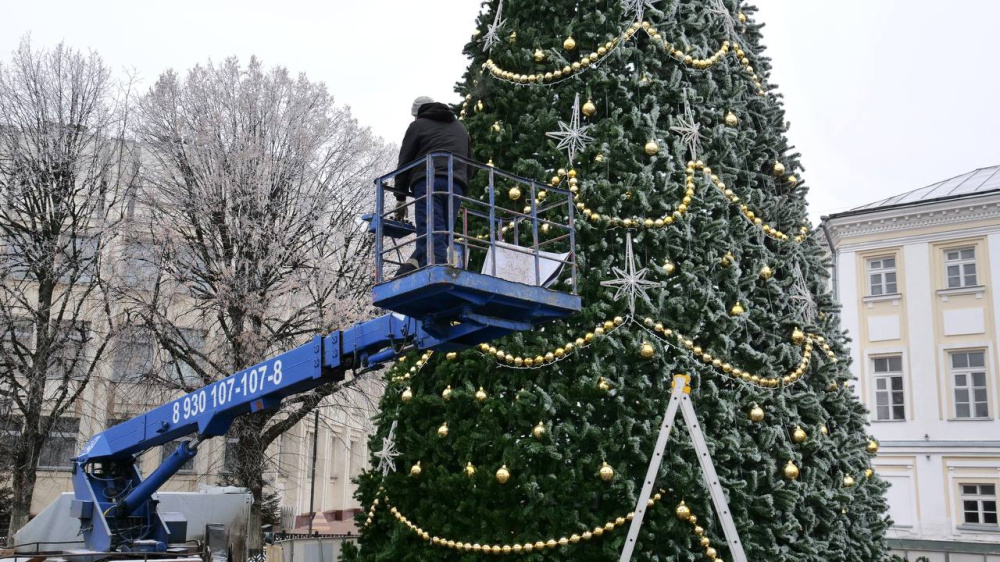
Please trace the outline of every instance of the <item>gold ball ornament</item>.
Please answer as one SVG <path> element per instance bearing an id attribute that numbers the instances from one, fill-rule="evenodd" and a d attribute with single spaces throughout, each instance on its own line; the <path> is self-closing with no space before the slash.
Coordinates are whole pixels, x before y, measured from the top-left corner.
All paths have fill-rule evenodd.
<path id="1" fill-rule="evenodd" d="M 515 201 L 521 198 L 522 194 L 521 190 L 516 187 L 512 187 L 508 192 L 508 196 L 510 199 Z"/>
<path id="2" fill-rule="evenodd" d="M 581 108 L 583 114 L 589 118 L 594 116 L 597 112 L 597 108 L 595 104 L 590 100 L 586 101 Z"/>
<path id="3" fill-rule="evenodd" d="M 571 35 L 564 40 L 563 46 L 566 51 L 572 51 L 576 49 L 577 45 L 575 40 Z"/>
<path id="4" fill-rule="evenodd" d="M 536 49 L 533 55 L 533 58 L 536 63 L 540 63 L 546 61 L 546 56 L 545 52 L 540 49 Z"/>
<path id="5" fill-rule="evenodd" d="M 676 270 L 676 266 L 670 261 L 666 261 L 663 266 L 663 271 L 666 275 L 670 275 L 674 274 Z"/>
<path id="6" fill-rule="evenodd" d="M 757 405 L 754 405 L 749 414 L 750 420 L 754 422 L 760 422 L 764 420 L 765 414 L 764 410 Z"/>
<path id="7" fill-rule="evenodd" d="M 769 266 L 765 265 L 761 269 L 759 273 L 760 278 L 767 280 L 773 278 L 773 270 Z"/>
<path id="8" fill-rule="evenodd" d="M 509 43 L 514 45 L 517 41 L 517 32 L 515 31 L 513 32 L 512 32 L 508 38 Z"/>
<path id="9" fill-rule="evenodd" d="M 480 387 L 478 391 L 475 394 L 475 398 L 479 403 L 484 402 L 487 398 L 487 394 L 483 388 L 484 387 Z"/>
<path id="10" fill-rule="evenodd" d="M 798 425 L 793 432 L 792 438 L 794 442 L 800 444 L 804 442 L 808 439 L 808 434 Z"/>
<path id="11" fill-rule="evenodd" d="M 464 470 L 466 476 L 470 478 L 474 477 L 476 473 L 476 469 L 474 465 L 470 462 L 468 462 Z"/>
<path id="12" fill-rule="evenodd" d="M 784 165 L 780 162 L 775 162 L 773 166 L 772 171 L 773 175 L 779 177 L 784 175 L 786 170 Z"/>
<path id="13" fill-rule="evenodd" d="M 511 475 L 505 464 L 496 472 L 495 477 L 498 483 L 502 484 L 506 484 L 509 480 Z"/>
<path id="14" fill-rule="evenodd" d="M 607 462 L 603 462 L 599 472 L 600 477 L 602 481 L 607 482 L 611 481 L 615 477 L 615 472 L 611 466 Z"/>
<path id="15" fill-rule="evenodd" d="M 449 431 L 448 427 L 446 422 L 445 422 L 438 428 L 437 433 L 439 437 L 445 437 L 448 435 Z"/>
<path id="16" fill-rule="evenodd" d="M 821 434 L 826 435 L 828 435 L 829 432 L 827 426 L 824 424 L 820 426 L 820 430 Z"/>
<path id="17" fill-rule="evenodd" d="M 420 475 L 422 471 L 419 460 L 418 462 L 411 467 L 410 471 L 410 475 L 414 477 L 420 476 Z"/>
<path id="18" fill-rule="evenodd" d="M 735 127 L 739 124 L 739 120 L 737 116 L 731 112 L 727 112 L 724 119 L 727 126 L 731 127 Z"/>
<path id="19" fill-rule="evenodd" d="M 401 393 L 401 399 L 403 403 L 407 403 L 413 398 L 413 393 L 410 387 L 408 387 Z"/>
<path id="20" fill-rule="evenodd" d="M 784 476 L 791 480 L 795 480 L 799 477 L 800 473 L 799 469 L 790 459 L 783 470 Z"/>
<path id="21" fill-rule="evenodd" d="M 445 401 L 449 400 L 453 392 L 450 385 L 449 385 L 442 392 L 442 397 Z"/>
<path id="22" fill-rule="evenodd" d="M 745 313 L 745 309 L 743 307 L 740 303 L 737 303 L 730 309 L 729 314 L 732 316 L 739 316 Z"/>
<path id="23" fill-rule="evenodd" d="M 595 162 L 600 163 L 604 162 L 605 158 L 604 154 L 600 153 L 599 152 L 596 156 L 595 154 L 594 160 Z"/>
<path id="24" fill-rule="evenodd" d="M 747 17 L 743 12 L 739 12 L 738 14 L 738 18 L 739 22 L 745 24 L 747 21 Z"/>
<path id="25" fill-rule="evenodd" d="M 873 439 L 868 441 L 866 448 L 867 452 L 871 454 L 876 454 L 879 449 L 879 443 Z"/>
<path id="26" fill-rule="evenodd" d="M 610 386 L 608 382 L 602 377 L 600 377 L 597 385 L 599 389 L 606 392 L 610 390 Z"/>
<path id="27" fill-rule="evenodd" d="M 793 330 L 791 338 L 792 342 L 797 345 L 801 345 L 805 341 L 806 337 L 805 333 L 797 328 Z"/>
<path id="28" fill-rule="evenodd" d="M 843 483 L 844 487 L 853 487 L 855 484 L 855 479 L 850 475 L 846 475 L 843 480 Z"/>
<path id="29" fill-rule="evenodd" d="M 791 175 L 787 177 L 786 181 L 789 186 L 793 188 L 796 187 L 799 181 L 797 177 L 795 175 Z"/>
<path id="30" fill-rule="evenodd" d="M 655 140 L 651 140 L 645 144 L 644 149 L 646 154 L 650 156 L 654 156 L 658 154 L 660 150 L 658 143 Z"/>
<path id="31" fill-rule="evenodd" d="M 690 508 L 686 506 L 685 502 L 682 501 L 675 510 L 675 515 L 679 520 L 684 521 L 689 521 L 692 516 Z"/>
<path id="32" fill-rule="evenodd" d="M 456 361 L 458 358 L 458 354 L 455 352 L 450 352 L 446 354 L 446 359 L 449 361 Z"/>
<path id="33" fill-rule="evenodd" d="M 640 356 L 645 359 L 652 359 L 655 355 L 655 348 L 648 342 L 642 342 L 640 350 Z"/>
<path id="34" fill-rule="evenodd" d="M 547 434 L 547 429 L 544 423 L 540 421 L 533 429 L 532 432 L 533 437 L 537 439 L 541 439 Z"/>
<path id="35" fill-rule="evenodd" d="M 866 468 L 865 473 L 866 478 L 870 478 L 872 477 L 874 473 L 872 469 L 867 469 Z"/>

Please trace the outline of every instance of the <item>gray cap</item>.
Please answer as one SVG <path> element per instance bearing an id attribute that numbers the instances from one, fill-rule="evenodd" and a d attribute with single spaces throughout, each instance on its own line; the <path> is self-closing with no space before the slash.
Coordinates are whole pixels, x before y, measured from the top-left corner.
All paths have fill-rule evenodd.
<path id="1" fill-rule="evenodd" d="M 418 114 L 420 107 L 426 104 L 430 103 L 434 103 L 434 101 L 431 97 L 425 96 L 419 96 L 414 100 L 411 111 L 414 118 Z"/>

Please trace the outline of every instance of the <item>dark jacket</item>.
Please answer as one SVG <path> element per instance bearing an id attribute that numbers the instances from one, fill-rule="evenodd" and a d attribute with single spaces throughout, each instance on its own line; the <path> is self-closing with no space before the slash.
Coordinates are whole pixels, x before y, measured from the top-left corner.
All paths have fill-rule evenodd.
<path id="1" fill-rule="evenodd" d="M 441 103 L 428 103 L 420 107 L 417 117 L 409 126 L 402 142 L 399 158 L 399 168 L 433 152 L 448 152 L 468 159 L 472 157 L 471 140 L 465 127 L 456 117 L 449 107 Z M 395 187 L 409 189 L 415 184 L 426 179 L 426 165 L 422 165 L 398 175 L 395 180 Z M 472 172 L 472 167 L 456 161 L 453 170 L 454 181 L 466 188 Z M 447 177 L 448 165 L 446 158 L 435 159 L 435 177 Z M 402 199 L 403 195 L 397 195 L 397 199 Z"/>

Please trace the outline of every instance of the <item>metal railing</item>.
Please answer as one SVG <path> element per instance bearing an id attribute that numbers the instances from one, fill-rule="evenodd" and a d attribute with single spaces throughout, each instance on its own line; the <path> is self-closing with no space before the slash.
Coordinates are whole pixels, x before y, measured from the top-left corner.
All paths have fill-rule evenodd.
<path id="1" fill-rule="evenodd" d="M 528 256 L 534 261 L 534 283 L 540 286 L 551 280 L 542 278 L 542 261 L 559 264 L 558 277 L 567 279 L 573 293 L 577 291 L 577 266 L 575 249 L 574 202 L 572 193 L 559 187 L 548 186 L 484 164 L 444 152 L 434 152 L 376 180 L 376 206 L 373 222 L 375 234 L 376 284 L 387 281 L 386 266 L 400 266 L 407 260 L 404 251 L 423 243 L 426 257 L 420 268 L 436 265 L 448 265 L 464 269 L 483 263 L 491 264 L 484 274 L 497 277 L 497 248 L 499 242 L 506 251 Z M 424 194 L 388 210 L 385 202 L 386 193 L 411 196 L 409 186 L 393 185 L 399 175 L 422 167 L 426 173 Z M 409 236 L 401 237 L 399 223 L 391 218 L 400 209 L 415 208 L 422 204 L 427 218 L 422 230 L 412 225 Z M 456 193 L 455 165 L 468 166 L 468 186 L 464 186 L 466 193 Z M 443 230 L 435 228 L 434 213 L 435 197 L 446 205 L 446 224 Z M 471 197 L 469 191 L 476 190 L 479 172 L 486 172 L 484 200 Z M 500 197 L 525 202 L 522 210 L 509 209 L 496 205 Z M 436 178 L 447 177 L 447 191 L 434 191 Z M 434 255 L 440 244 L 445 244 L 447 259 L 443 262 Z M 444 161 L 447 165 L 446 175 L 437 170 L 435 164 Z M 516 188 L 521 197 L 511 197 Z M 461 229 L 455 230 L 459 217 Z"/>
<path id="2" fill-rule="evenodd" d="M 176 552 L 98 552 L 82 550 L 78 552 L 70 552 L 66 550 L 55 550 L 42 549 L 41 546 L 60 545 L 84 545 L 84 541 L 45 541 L 19 544 L 11 548 L 14 552 L 6 557 L 16 562 L 28 562 L 34 560 L 53 558 L 67 559 L 71 562 L 78 559 L 84 562 L 89 562 L 93 560 L 114 560 L 119 559 L 151 561 L 166 559 L 189 558 L 207 559 L 207 553 L 200 541 L 192 540 L 185 543 L 195 543 L 193 548 L 184 553 Z"/>

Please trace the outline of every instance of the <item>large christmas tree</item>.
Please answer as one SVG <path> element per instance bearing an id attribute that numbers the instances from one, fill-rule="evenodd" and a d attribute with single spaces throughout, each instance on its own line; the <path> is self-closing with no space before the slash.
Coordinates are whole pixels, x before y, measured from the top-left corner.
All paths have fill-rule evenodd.
<path id="1" fill-rule="evenodd" d="M 471 133 L 477 159 L 577 193 L 577 246 L 584 311 L 565 322 L 460 353 L 411 356 L 391 369 L 377 435 L 372 438 L 373 464 L 398 470 L 373 470 L 360 477 L 359 497 L 365 507 L 358 560 L 471 560 L 489 554 L 517 554 L 529 560 L 618 560 L 677 373 L 690 376 L 690 394 L 749 561 L 877 561 L 886 557 L 884 484 L 869 468 L 877 446 L 867 435 L 866 412 L 849 387 L 846 339 L 839 326 L 838 309 L 827 288 L 826 258 L 817 233 L 809 227 L 799 161 L 788 143 L 781 101 L 768 80 L 769 69 L 753 7 L 730 0 L 490 0 L 466 51 L 473 63 L 457 88 L 465 101 L 459 110 Z M 671 436 L 639 538 L 635 560 L 732 560 L 688 431 L 679 425 Z M 506 207 L 519 210 L 526 202 L 505 200 Z M 470 192 L 482 194 L 482 177 Z"/>

